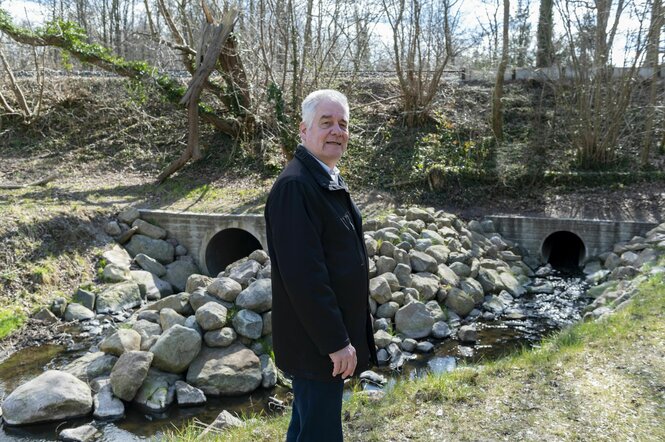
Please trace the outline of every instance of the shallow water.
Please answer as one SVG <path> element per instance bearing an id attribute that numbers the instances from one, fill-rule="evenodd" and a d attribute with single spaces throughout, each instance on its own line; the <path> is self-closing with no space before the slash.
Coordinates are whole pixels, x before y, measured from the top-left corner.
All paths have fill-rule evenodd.
<path id="1" fill-rule="evenodd" d="M 433 341 L 436 345 L 432 353 L 418 356 L 413 360 L 407 361 L 398 373 L 385 368 L 375 370 L 390 378 L 389 385 L 398 379 L 419 377 L 431 372 L 444 372 L 453 370 L 459 363 L 475 364 L 499 358 L 521 348 L 538 345 L 542 338 L 580 319 L 580 311 L 589 301 L 583 296 L 587 287 L 579 276 L 554 275 L 546 278 L 536 278 L 535 285 L 547 281 L 554 287 L 552 294 L 540 293 L 528 294 L 515 299 L 511 307 L 521 312 L 524 317 L 519 319 L 500 318 L 493 320 L 480 320 L 476 323 L 478 330 L 478 341 L 474 344 L 461 343 L 456 340 Z M 260 389 L 250 395 L 232 398 L 210 398 L 205 406 L 186 408 L 172 406 L 164 413 L 157 415 L 146 414 L 131 405 L 126 408 L 126 419 L 114 422 L 99 422 L 90 417 L 62 422 L 21 427 L 9 427 L 4 424 L 0 425 L 0 441 L 14 442 L 23 441 L 57 441 L 59 432 L 63 429 L 93 423 L 101 432 L 103 436 L 96 440 L 107 442 L 152 440 L 157 439 L 167 430 L 180 427 L 195 418 L 209 424 L 223 409 L 240 415 L 271 413 L 267 405 L 269 396 L 275 396 L 284 400 L 288 391 L 279 387 L 270 390 Z M 90 345 L 79 345 L 69 347 L 48 345 L 25 349 L 16 353 L 0 364 L 0 398 L 4 397 L 21 384 L 35 377 L 47 369 L 57 369 L 83 354 Z"/>

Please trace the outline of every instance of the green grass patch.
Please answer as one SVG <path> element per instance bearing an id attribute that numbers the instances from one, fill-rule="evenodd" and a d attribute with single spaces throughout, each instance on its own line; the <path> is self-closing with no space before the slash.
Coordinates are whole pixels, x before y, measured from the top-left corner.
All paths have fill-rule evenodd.
<path id="1" fill-rule="evenodd" d="M 4 338 L 20 327 L 25 321 L 25 315 L 17 308 L 13 308 L 4 308 L 0 309 L 0 339 Z"/>

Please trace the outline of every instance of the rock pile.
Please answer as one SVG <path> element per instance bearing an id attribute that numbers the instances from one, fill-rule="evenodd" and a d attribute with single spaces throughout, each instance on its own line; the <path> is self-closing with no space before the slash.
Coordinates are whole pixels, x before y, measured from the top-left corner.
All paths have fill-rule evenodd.
<path id="1" fill-rule="evenodd" d="M 665 267 L 657 266 L 658 260 L 665 252 L 665 222 L 646 233 L 645 237 L 636 236 L 627 242 L 618 243 L 613 247 L 613 251 L 602 254 L 598 258 L 587 263 L 584 269 L 588 281 L 597 285 L 587 291 L 587 295 L 595 300 L 585 308 L 584 320 L 602 319 L 616 310 L 622 308 L 627 304 L 637 291 L 637 287 L 646 279 L 648 274 L 665 273 Z"/>

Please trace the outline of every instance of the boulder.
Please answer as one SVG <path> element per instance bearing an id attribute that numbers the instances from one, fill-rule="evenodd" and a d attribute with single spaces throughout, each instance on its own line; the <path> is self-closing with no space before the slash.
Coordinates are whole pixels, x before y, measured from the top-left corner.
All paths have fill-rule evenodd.
<path id="1" fill-rule="evenodd" d="M 475 305 L 474 298 L 469 294 L 457 288 L 453 288 L 447 292 L 448 294 L 445 300 L 445 305 L 459 316 L 463 317 L 469 314 L 473 309 Z"/>
<path id="2" fill-rule="evenodd" d="M 239 283 L 243 287 L 247 287 L 252 279 L 256 278 L 257 273 L 261 270 L 261 265 L 257 261 L 251 260 L 247 260 L 247 261 L 233 268 L 228 273 L 228 277 L 234 280 Z"/>
<path id="3" fill-rule="evenodd" d="M 438 264 L 436 272 L 441 279 L 441 284 L 446 285 L 453 287 L 457 287 L 460 282 L 460 278 L 446 264 Z"/>
<path id="4" fill-rule="evenodd" d="M 136 351 L 140 350 L 141 336 L 137 331 L 130 329 L 120 328 L 117 332 L 106 338 L 100 343 L 100 348 L 103 352 L 117 356 L 119 356 L 128 351 Z"/>
<path id="5" fill-rule="evenodd" d="M 134 282 L 127 281 L 109 286 L 97 295 L 96 306 L 97 313 L 116 313 L 126 309 L 134 308 L 141 304 L 141 297 L 138 285 Z"/>
<path id="6" fill-rule="evenodd" d="M 224 301 L 216 297 L 210 295 L 206 290 L 207 289 L 199 288 L 192 292 L 189 298 L 189 302 L 194 312 L 195 312 L 201 307 L 209 302 L 217 303 L 217 304 L 221 305 L 227 309 L 230 309 L 235 305 L 231 302 Z"/>
<path id="7" fill-rule="evenodd" d="M 250 310 L 244 309 L 238 312 L 233 318 L 232 321 L 233 327 L 239 335 L 243 336 L 250 339 L 257 339 L 261 337 L 263 327 L 262 318 L 260 315 Z"/>
<path id="8" fill-rule="evenodd" d="M 167 409 L 175 401 L 175 382 L 180 380 L 180 376 L 174 374 L 162 372 L 151 368 L 148 373 L 144 381 L 134 397 L 133 402 L 138 405 L 140 409 L 152 413 L 159 413 Z"/>
<path id="9" fill-rule="evenodd" d="M 144 270 L 154 274 L 158 277 L 163 277 L 166 273 L 166 268 L 160 263 L 158 261 L 143 253 L 139 253 L 134 257 L 134 261 Z"/>
<path id="10" fill-rule="evenodd" d="M 402 287 L 411 287 L 411 269 L 409 265 L 401 263 L 396 265 L 394 271 L 394 275 L 398 281 L 399 285 Z"/>
<path id="11" fill-rule="evenodd" d="M 425 337 L 429 335 L 433 325 L 434 321 L 429 311 L 423 303 L 415 301 L 408 304 L 398 310 L 395 315 L 395 323 L 397 331 L 405 335 L 406 337 L 416 339 Z"/>
<path id="12" fill-rule="evenodd" d="M 394 258 L 387 256 L 380 256 L 376 263 L 377 273 L 380 275 L 389 272 L 393 272 L 397 264 L 396 260 Z"/>
<path id="13" fill-rule="evenodd" d="M 377 303 L 382 304 L 391 300 L 392 292 L 389 285 L 388 281 L 382 276 L 378 276 L 369 280 L 369 285 L 370 295 Z"/>
<path id="14" fill-rule="evenodd" d="M 112 387 L 109 380 L 100 389 L 93 399 L 94 410 L 93 415 L 96 419 L 107 420 L 112 420 L 124 417 L 125 409 L 123 402 L 120 399 L 113 395 Z"/>
<path id="15" fill-rule="evenodd" d="M 263 326 L 262 329 L 262 336 L 265 336 L 272 333 L 272 313 L 273 312 L 269 311 L 262 315 Z"/>
<path id="16" fill-rule="evenodd" d="M 426 253 L 434 258 L 438 264 L 445 264 L 448 258 L 450 251 L 445 245 L 440 244 L 436 244 L 431 246 L 425 250 L 425 254 Z"/>
<path id="17" fill-rule="evenodd" d="M 242 290 L 241 284 L 233 279 L 226 277 L 219 277 L 214 279 L 212 283 L 206 289 L 209 294 L 227 302 L 235 302 L 236 298 Z"/>
<path id="18" fill-rule="evenodd" d="M 68 322 L 71 321 L 83 321 L 93 319 L 96 317 L 95 312 L 78 303 L 70 303 L 66 308 L 64 316 L 64 320 Z"/>
<path id="19" fill-rule="evenodd" d="M 387 347 L 390 343 L 392 343 L 393 336 L 388 333 L 387 331 L 383 330 L 378 330 L 378 331 L 374 333 L 374 337 L 375 343 L 376 344 L 378 348 L 383 348 Z"/>
<path id="20" fill-rule="evenodd" d="M 227 309 L 223 306 L 214 302 L 210 302 L 197 309 L 195 315 L 196 319 L 201 328 L 206 331 L 220 329 L 227 323 Z"/>
<path id="21" fill-rule="evenodd" d="M 277 369 L 273 360 L 272 360 L 268 354 L 264 354 L 258 357 L 260 361 L 262 378 L 261 385 L 264 388 L 271 388 L 275 386 L 277 382 Z"/>
<path id="22" fill-rule="evenodd" d="M 153 365 L 155 368 L 172 373 L 181 373 L 185 371 L 190 364 L 196 357 L 201 349 L 202 340 L 200 335 L 196 330 L 179 325 L 175 325 L 160 336 L 150 350 L 154 354 Z"/>
<path id="23" fill-rule="evenodd" d="M 128 266 L 120 266 L 112 263 L 106 265 L 103 270 L 101 277 L 103 281 L 109 282 L 113 283 L 126 281 L 131 279 L 130 271 Z"/>
<path id="24" fill-rule="evenodd" d="M 103 252 L 102 257 L 106 262 L 108 264 L 112 263 L 124 267 L 129 267 L 131 263 L 131 258 L 125 249 L 115 244 L 111 249 Z"/>
<path id="25" fill-rule="evenodd" d="M 219 431 L 222 431 L 228 428 L 239 427 L 244 425 L 243 421 L 231 414 L 227 411 L 223 410 L 211 424 L 211 427 Z"/>
<path id="26" fill-rule="evenodd" d="M 476 304 L 482 303 L 484 299 L 484 292 L 482 286 L 476 279 L 470 278 L 466 278 L 460 281 L 460 286 L 461 290 L 465 292 L 471 296 Z"/>
<path id="27" fill-rule="evenodd" d="M 505 288 L 502 281 L 500 276 L 497 270 L 483 267 L 481 267 L 477 278 L 486 293 L 497 293 Z"/>
<path id="28" fill-rule="evenodd" d="M 435 220 L 432 214 L 425 210 L 417 207 L 413 207 L 408 209 L 405 215 L 406 220 L 410 221 L 413 220 L 421 220 L 427 223 L 434 222 Z"/>
<path id="29" fill-rule="evenodd" d="M 101 352 L 91 352 L 84 355 L 66 365 L 62 370 L 73 375 L 83 381 L 88 382 L 96 378 L 109 375 L 118 359 L 116 356 L 110 355 L 100 351 Z"/>
<path id="30" fill-rule="evenodd" d="M 117 397 L 126 401 L 131 401 L 140 387 L 147 374 L 153 358 L 153 353 L 144 351 L 131 351 L 122 354 L 113 368 L 110 378 L 113 394 Z"/>
<path id="31" fill-rule="evenodd" d="M 173 262 L 175 253 L 174 246 L 168 242 L 160 239 L 154 239 L 144 235 L 139 234 L 135 234 L 125 246 L 130 255 L 134 257 L 141 253 L 145 254 L 163 264 L 167 264 Z"/>
<path id="32" fill-rule="evenodd" d="M 432 273 L 421 272 L 423 273 L 418 273 L 411 276 L 411 287 L 417 290 L 419 294 L 419 298 L 422 302 L 426 302 L 435 298 L 439 287 L 439 281 Z"/>
<path id="33" fill-rule="evenodd" d="M 166 230 L 160 227 L 147 222 L 139 218 L 134 221 L 131 226 L 137 228 L 137 234 L 144 235 L 154 239 L 162 239 L 166 238 L 167 234 Z"/>
<path id="34" fill-rule="evenodd" d="M 207 399 L 203 391 L 195 387 L 190 385 L 184 381 L 178 380 L 175 384 L 176 399 L 179 406 L 192 406 L 201 405 L 206 403 Z"/>
<path id="35" fill-rule="evenodd" d="M 204 340 L 206 344 L 210 347 L 227 347 L 233 343 L 237 338 L 237 334 L 233 328 L 229 327 L 222 327 L 224 328 L 209 331 L 204 334 Z"/>
<path id="36" fill-rule="evenodd" d="M 178 313 L 184 316 L 188 316 L 192 314 L 193 310 L 189 302 L 190 294 L 185 292 L 180 293 L 163 298 L 146 307 L 146 309 L 159 311 L 165 308 L 170 308 L 174 310 Z"/>
<path id="37" fill-rule="evenodd" d="M 186 291 L 187 281 L 190 276 L 199 272 L 198 267 L 194 263 L 187 260 L 178 260 L 166 265 L 166 270 L 167 272 L 164 278 L 169 283 L 177 290 L 182 291 Z"/>
<path id="38" fill-rule="evenodd" d="M 250 285 L 237 296 L 235 302 L 238 307 L 251 310 L 260 313 L 264 313 L 272 308 L 272 296 L 271 279 L 259 279 L 250 284 Z"/>
<path id="39" fill-rule="evenodd" d="M 140 217 L 140 213 L 138 209 L 134 207 L 127 207 L 118 213 L 117 217 L 120 222 L 130 225 L 137 219 Z"/>
<path id="40" fill-rule="evenodd" d="M 86 442 L 91 441 L 97 438 L 99 432 L 95 426 L 87 424 L 74 428 L 70 428 L 63 430 L 59 433 L 59 439 L 65 442 Z"/>
<path id="41" fill-rule="evenodd" d="M 93 402 L 90 387 L 84 382 L 72 375 L 63 371 L 49 370 L 20 386 L 5 398 L 2 404 L 2 416 L 6 425 L 22 425 L 43 422 L 64 420 L 86 415 L 92 411 Z"/>
<path id="42" fill-rule="evenodd" d="M 209 395 L 241 395 L 254 391 L 262 382 L 261 364 L 259 358 L 250 350 L 241 343 L 237 342 L 226 348 L 209 348 L 205 347 L 191 364 L 187 373 L 187 383 L 199 388 Z"/>
<path id="43" fill-rule="evenodd" d="M 444 339 L 450 336 L 452 332 L 451 331 L 449 325 L 444 321 L 438 321 L 433 324 L 432 329 L 431 335 L 435 338 L 440 339 Z"/>
<path id="44" fill-rule="evenodd" d="M 173 286 L 168 282 L 162 279 L 150 272 L 143 270 L 132 270 L 130 272 L 132 280 L 138 284 L 139 290 L 142 298 L 149 300 L 157 300 L 173 294 Z"/>
<path id="45" fill-rule="evenodd" d="M 185 326 L 186 318 L 178 313 L 174 310 L 170 308 L 163 308 L 159 313 L 159 319 L 161 328 L 164 332 L 169 329 L 175 325 L 180 325 Z"/>
<path id="46" fill-rule="evenodd" d="M 423 272 L 436 273 L 438 264 L 435 258 L 423 252 L 416 250 L 411 250 L 409 253 L 411 269 L 415 272 Z"/>
<path id="47" fill-rule="evenodd" d="M 477 340 L 477 331 L 475 327 L 470 325 L 464 325 L 459 329 L 458 334 L 458 339 L 462 342 L 470 342 L 475 343 Z"/>
<path id="48" fill-rule="evenodd" d="M 512 274 L 508 272 L 501 272 L 499 275 L 502 285 L 510 294 L 516 297 L 521 296 L 526 293 L 526 289 L 522 286 Z"/>
<path id="49" fill-rule="evenodd" d="M 192 293 L 196 290 L 200 288 L 204 289 L 208 286 L 213 282 L 213 278 L 205 275 L 197 274 L 191 274 L 186 282 L 185 288 L 184 292 Z"/>
<path id="50" fill-rule="evenodd" d="M 392 301 L 383 304 L 378 307 L 375 316 L 378 318 L 393 318 L 395 314 L 400 307 L 399 303 Z"/>
<path id="51" fill-rule="evenodd" d="M 95 293 L 81 288 L 78 288 L 75 294 L 73 295 L 72 300 L 73 303 L 77 303 L 82 305 L 91 311 L 94 310 L 96 297 Z"/>

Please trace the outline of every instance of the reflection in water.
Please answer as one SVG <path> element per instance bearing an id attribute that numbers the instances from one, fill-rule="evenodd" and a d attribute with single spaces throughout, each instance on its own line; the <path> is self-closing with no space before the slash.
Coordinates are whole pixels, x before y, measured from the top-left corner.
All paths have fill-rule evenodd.
<path id="1" fill-rule="evenodd" d="M 413 360 L 407 361 L 400 372 L 392 372 L 386 368 L 378 370 L 389 378 L 384 390 L 390 390 L 399 377 L 412 378 L 420 377 L 428 373 L 441 373 L 454 370 L 459 362 L 474 364 L 502 357 L 521 348 L 537 345 L 544 336 L 580 320 L 580 310 L 589 302 L 585 297 L 586 284 L 579 275 L 567 275 L 555 272 L 552 276 L 534 279 L 532 286 L 549 286 L 546 291 L 527 294 L 513 300 L 503 316 L 489 320 L 476 321 L 478 340 L 475 345 L 464 344 L 453 339 L 433 342 L 437 344 L 433 353 L 418 356 Z M 205 406 L 186 408 L 172 406 L 165 412 L 158 415 L 144 414 L 130 404 L 126 409 L 127 415 L 125 419 L 115 422 L 99 422 L 89 418 L 24 427 L 0 427 L 0 440 L 9 442 L 28 441 L 58 441 L 58 433 L 64 429 L 89 423 L 93 423 L 103 434 L 99 440 L 107 442 L 145 440 L 162 435 L 165 431 L 182 426 L 194 418 L 206 423 L 212 422 L 223 409 L 239 415 L 271 413 L 267 405 L 269 395 L 285 400 L 287 391 L 281 388 L 268 390 L 260 389 L 251 395 L 232 398 L 210 398 Z M 46 346 L 25 349 L 13 355 L 0 365 L 0 398 L 5 396 L 21 384 L 37 376 L 46 369 L 62 367 L 85 352 L 89 345 L 83 345 L 74 350 L 59 346 Z M 381 388 L 367 384 L 364 388 L 369 389 Z"/>

